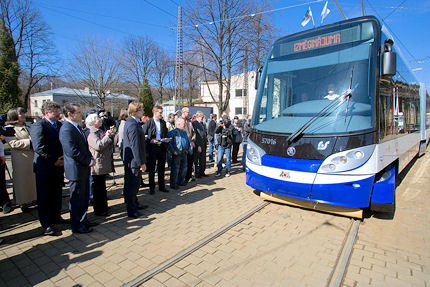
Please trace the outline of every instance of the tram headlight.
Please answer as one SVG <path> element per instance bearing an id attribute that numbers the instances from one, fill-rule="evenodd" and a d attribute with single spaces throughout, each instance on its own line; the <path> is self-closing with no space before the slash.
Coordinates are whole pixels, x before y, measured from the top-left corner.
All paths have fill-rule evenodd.
<path id="1" fill-rule="evenodd" d="M 249 139 L 248 140 L 247 149 L 246 153 L 247 157 L 248 160 L 255 164 L 260 165 L 261 165 L 261 158 L 265 153 L 264 151 L 253 142 Z"/>
<path id="2" fill-rule="evenodd" d="M 372 155 L 376 145 L 369 145 L 371 146 L 366 146 L 347 151 L 342 152 L 334 154 L 328 157 L 322 164 L 318 172 L 325 173 L 342 172 L 347 171 L 358 168 L 366 162 Z"/>

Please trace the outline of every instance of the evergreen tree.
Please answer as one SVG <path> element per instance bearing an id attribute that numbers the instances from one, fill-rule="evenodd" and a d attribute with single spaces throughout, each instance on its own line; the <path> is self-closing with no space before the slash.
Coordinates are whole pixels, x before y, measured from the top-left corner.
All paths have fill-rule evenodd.
<path id="1" fill-rule="evenodd" d="M 152 111 L 152 110 L 154 106 L 154 102 L 151 91 L 148 81 L 146 77 L 145 78 L 144 76 L 142 85 L 139 90 L 138 96 L 139 102 L 142 102 L 145 116 L 151 117 L 153 116 Z"/>
<path id="2" fill-rule="evenodd" d="M 5 114 L 9 109 L 20 106 L 20 102 L 19 98 L 20 94 L 20 90 L 18 85 L 19 71 L 19 67 L 16 54 L 15 47 L 13 40 L 11 36 L 7 30 L 3 20 L 0 23 L 0 113 Z"/>

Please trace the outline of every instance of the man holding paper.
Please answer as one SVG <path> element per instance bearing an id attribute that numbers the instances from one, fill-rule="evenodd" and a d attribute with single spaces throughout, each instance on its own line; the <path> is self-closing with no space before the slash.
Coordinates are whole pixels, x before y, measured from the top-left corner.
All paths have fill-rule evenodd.
<path id="1" fill-rule="evenodd" d="M 164 179 L 166 158 L 167 147 L 170 140 L 167 136 L 168 131 L 164 120 L 162 119 L 163 111 L 162 107 L 157 105 L 153 109 L 153 117 L 146 121 L 143 128 L 146 140 L 148 156 L 147 169 L 148 167 L 149 178 L 150 194 L 155 194 L 155 166 L 157 166 L 159 191 L 164 192 L 169 192 L 166 188 Z"/>

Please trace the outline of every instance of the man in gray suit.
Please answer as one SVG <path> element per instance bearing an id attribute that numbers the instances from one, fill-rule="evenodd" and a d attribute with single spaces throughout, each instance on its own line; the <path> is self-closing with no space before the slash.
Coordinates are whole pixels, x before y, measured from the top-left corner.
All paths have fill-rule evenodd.
<path id="1" fill-rule="evenodd" d="M 70 182 L 70 210 L 72 231 L 75 233 L 88 233 L 93 231 L 92 227 L 98 224 L 89 222 L 87 218 L 87 212 L 89 200 L 89 181 L 90 169 L 95 163 L 89 150 L 86 138 L 82 130 L 78 124 L 82 121 L 82 113 L 78 104 L 66 103 L 63 108 L 63 112 L 66 118 L 60 130 L 59 137 L 62 145 L 64 157 L 64 164 L 65 176 Z"/>
<path id="2" fill-rule="evenodd" d="M 137 200 L 137 194 L 140 184 L 142 172 L 146 170 L 146 161 L 145 136 L 140 121 L 143 116 L 143 107 L 142 103 L 136 102 L 130 102 L 128 109 L 129 116 L 124 126 L 123 147 L 123 158 L 125 175 L 124 178 L 124 197 L 127 208 L 127 213 L 129 217 L 136 218 L 140 217 L 142 215 L 137 210 L 146 208 L 148 206 L 140 206 Z"/>

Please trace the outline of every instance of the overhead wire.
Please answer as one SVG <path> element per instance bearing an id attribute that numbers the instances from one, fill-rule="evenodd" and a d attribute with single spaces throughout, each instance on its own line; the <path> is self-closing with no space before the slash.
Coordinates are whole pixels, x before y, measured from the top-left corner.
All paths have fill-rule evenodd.
<path id="1" fill-rule="evenodd" d="M 93 16 L 98 16 L 107 18 L 116 19 L 122 21 L 130 22 L 134 23 L 147 25 L 164 28 L 170 28 L 169 26 L 161 25 L 147 22 L 143 22 L 138 20 L 128 18 L 124 18 L 115 16 L 102 14 L 98 13 L 90 12 L 82 10 L 70 8 L 62 7 L 54 5 L 49 4 L 45 2 L 43 3 L 42 1 L 43 4 L 39 6 L 49 9 L 47 8 L 54 9 L 60 9 L 68 11 L 73 11 Z"/>
<path id="2" fill-rule="evenodd" d="M 417 61 L 413 54 L 411 53 L 407 47 L 401 40 L 394 32 L 384 20 L 376 10 L 370 3 L 369 0 L 366 0 L 369 5 L 373 10 L 375 13 L 381 20 L 393 36 L 395 36 L 399 42 L 403 47 L 405 50 L 411 57 L 415 62 Z"/>
<path id="3" fill-rule="evenodd" d="M 188 28 L 197 27 L 201 25 L 211 25 L 217 23 L 223 22 L 223 21 L 239 19 L 250 17 L 254 17 L 257 15 L 276 12 L 283 10 L 288 9 L 294 8 L 302 6 L 306 6 L 310 4 L 322 2 L 325 0 L 314 0 L 316 1 L 312 1 L 304 3 L 292 5 L 274 9 L 263 11 L 258 12 L 229 18 L 222 19 L 214 21 L 204 22 L 196 24 L 182 26 L 182 28 Z M 176 29 L 176 27 L 171 27 L 171 29 Z"/>
<path id="4" fill-rule="evenodd" d="M 173 0 L 169 0 L 169 1 L 178 6 L 180 6 L 177 2 Z"/>
<path id="5" fill-rule="evenodd" d="M 172 13 L 169 12 L 162 8 L 161 8 L 158 6 L 152 3 L 147 0 L 144 0 L 145 2 L 159 10 L 167 14 L 176 18 L 177 18 L 177 16 L 172 14 Z"/>
<path id="6" fill-rule="evenodd" d="M 404 1 L 397 6 L 398 7 L 392 7 L 394 8 L 387 16 L 386 15 L 384 19 L 386 19 L 390 16 L 397 10 L 402 6 L 400 5 L 402 5 L 408 0 L 404 0 Z"/>
<path id="7" fill-rule="evenodd" d="M 88 20 L 84 18 L 66 13 L 52 8 L 46 7 L 44 7 L 44 8 L 69 17 L 78 19 L 85 22 L 95 25 L 111 30 L 125 34 L 131 35 L 135 35 L 134 34 L 118 29 L 108 26 L 92 21 Z"/>

